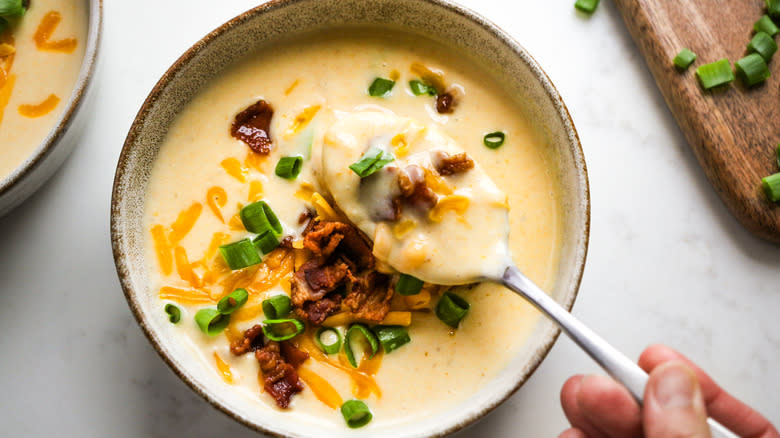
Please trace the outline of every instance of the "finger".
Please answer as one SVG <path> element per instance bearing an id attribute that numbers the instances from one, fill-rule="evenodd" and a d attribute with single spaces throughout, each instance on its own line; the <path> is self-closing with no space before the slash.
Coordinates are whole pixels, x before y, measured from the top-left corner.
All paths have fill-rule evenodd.
<path id="1" fill-rule="evenodd" d="M 571 428 L 561 433 L 558 438 L 589 438 L 584 432 L 579 429 L 573 428 Z"/>
<path id="2" fill-rule="evenodd" d="M 610 438 L 606 434 L 593 425 L 583 411 L 578 401 L 581 384 L 584 378 L 582 375 L 577 375 L 568 379 L 563 386 L 560 394 L 562 408 L 570 424 L 584 434 L 587 438 Z"/>
<path id="3" fill-rule="evenodd" d="M 656 367 L 650 374 L 648 383 L 645 389 L 645 399 L 643 415 L 645 434 L 647 438 L 711 438 L 707 421 L 707 412 L 699 383 L 693 370 L 681 361 L 671 361 Z"/>
<path id="4" fill-rule="evenodd" d="M 628 391 L 621 385 L 611 378 L 604 376 L 591 375 L 586 377 L 581 381 L 578 394 L 578 404 L 582 413 L 589 421 L 593 425 L 600 430 L 605 431 L 608 436 L 613 438 L 636 437 L 642 434 L 641 410 Z"/>
<path id="5" fill-rule="evenodd" d="M 649 372 L 666 362 L 678 360 L 686 364 L 694 371 L 700 386 L 708 414 L 729 429 L 741 437 L 750 438 L 780 438 L 778 431 L 770 422 L 759 413 L 727 393 L 721 388 L 702 370 L 692 362 L 677 351 L 662 345 L 653 345 L 644 350 L 638 361 L 641 368 Z"/>

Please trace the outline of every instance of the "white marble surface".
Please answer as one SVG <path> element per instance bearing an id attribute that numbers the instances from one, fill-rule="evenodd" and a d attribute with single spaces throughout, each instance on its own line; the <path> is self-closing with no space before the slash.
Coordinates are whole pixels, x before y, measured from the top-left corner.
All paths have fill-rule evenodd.
<path id="1" fill-rule="evenodd" d="M 570 0 L 545 1 L 461 0 L 511 33 L 535 56 L 563 94 L 581 136 L 590 174 L 592 201 L 592 234 L 589 257 L 574 313 L 633 358 L 649 343 L 662 342 L 680 349 L 702 365 L 726 387 L 776 421 L 780 420 L 777 363 L 780 358 L 780 247 L 756 240 L 738 225 L 711 190 L 611 2 L 605 1 L 590 20 L 576 13 Z M 24 205 L 0 220 L 0 364 L 0 436 L 60 437 L 215 436 L 248 437 L 256 435 L 209 406 L 175 377 L 150 346 L 130 314 L 116 278 L 109 243 L 109 203 L 113 172 L 126 132 L 144 97 L 167 67 L 192 43 L 226 20 L 257 3 L 251 0 L 110 1 L 105 2 L 105 29 L 92 123 L 77 150 L 47 185 Z M 514 397 L 459 437 L 555 437 L 567 424 L 558 403 L 559 387 L 570 374 L 597 371 L 593 363 L 568 340 L 561 338 L 534 376 Z"/>

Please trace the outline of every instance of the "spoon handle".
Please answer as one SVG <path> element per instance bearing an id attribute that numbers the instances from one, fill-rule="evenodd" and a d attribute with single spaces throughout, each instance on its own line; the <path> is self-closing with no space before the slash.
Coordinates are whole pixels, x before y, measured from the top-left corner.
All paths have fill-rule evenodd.
<path id="1" fill-rule="evenodd" d="M 635 363 L 611 345 L 572 315 L 524 275 L 515 266 L 510 266 L 505 271 L 502 278 L 503 284 L 523 297 L 558 324 L 562 330 L 610 375 L 625 386 L 641 406 L 643 400 L 645 387 L 648 380 L 648 374 Z M 738 438 L 738 436 L 711 418 L 707 418 L 713 438 Z"/>

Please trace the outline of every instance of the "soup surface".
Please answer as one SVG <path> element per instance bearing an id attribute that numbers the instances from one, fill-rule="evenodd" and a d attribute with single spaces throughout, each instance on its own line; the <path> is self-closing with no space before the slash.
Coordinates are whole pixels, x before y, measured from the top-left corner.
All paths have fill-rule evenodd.
<path id="1" fill-rule="evenodd" d="M 332 136 L 367 120 L 389 119 L 387 125 L 399 132 L 409 124 L 451 139 L 452 154 L 462 150 L 475 162 L 480 175 L 487 175 L 495 185 L 479 190 L 467 176 L 449 176 L 429 183 L 451 194 L 460 193 L 459 183 L 495 197 L 497 219 L 488 221 L 453 209 L 441 212 L 441 224 L 459 220 L 460 238 L 479 239 L 499 232 L 492 227 L 508 217 L 510 251 L 515 262 L 532 280 L 549 291 L 554 285 L 561 241 L 562 221 L 553 159 L 545 151 L 544 137 L 524 119 L 522 103 L 512 100 L 485 70 L 443 47 L 416 37 L 392 32 L 352 30 L 311 36 L 262 49 L 219 74 L 183 109 L 169 131 L 154 164 L 148 188 L 144 222 L 147 229 L 146 257 L 150 274 L 148 299 L 159 308 L 160 321 L 165 321 L 164 305 L 175 304 L 182 312 L 178 324 L 163 323 L 161 332 L 187 347 L 190 356 L 183 361 L 197 361 L 221 377 L 224 391 L 238 391 L 256 409 L 281 410 L 266 389 L 256 355 L 231 353 L 231 343 L 241 342 L 244 331 L 267 319 L 260 302 L 276 295 L 296 295 L 295 275 L 314 257 L 301 238 L 312 222 L 347 221 L 339 209 L 348 210 L 322 179 L 338 161 Z M 326 355 L 314 344 L 315 323 L 289 341 L 311 356 L 297 370 L 304 389 L 293 396 L 284 413 L 311 422 L 346 427 L 338 406 L 350 399 L 362 399 L 374 415 L 369 428 L 430 415 L 466 399 L 494 376 L 516 354 L 535 325 L 539 314 L 519 297 L 495 283 L 447 287 L 426 283 L 417 295 L 393 295 L 381 325 L 405 326 L 411 341 L 387 353 L 383 347 L 371 359 L 356 352 L 358 368 L 351 366 L 343 348 L 337 353 Z M 263 263 L 231 271 L 217 247 L 255 235 L 246 230 L 239 213 L 245 205 L 264 200 L 281 222 L 286 242 L 263 257 Z M 238 114 L 261 101 L 274 108 L 270 123 L 271 151 L 260 155 L 230 133 Z M 209 308 L 239 287 L 248 291 L 248 302 L 231 314 L 228 325 L 213 337 L 206 334 L 193 319 L 200 309 Z M 438 319 L 435 309 L 446 290 L 469 302 L 469 311 L 455 329 Z M 320 324 L 335 327 L 342 335 L 351 323 L 377 324 L 357 317 L 343 308 Z M 292 180 L 275 175 L 278 161 L 287 156 L 302 156 L 301 173 Z M 385 96 L 371 96 L 369 89 L 377 77 L 395 81 Z M 403 143 L 391 145 L 396 163 L 411 161 L 416 150 L 406 151 Z M 484 146 L 485 133 L 503 132 L 504 144 L 494 149 Z M 470 269 L 456 250 L 448 261 L 447 270 Z M 412 79 L 427 83 L 432 92 L 416 95 L 409 86 Z M 405 235 L 403 221 L 383 223 L 395 237 Z M 437 104 L 444 88 L 455 103 L 440 113 Z M 377 270 L 388 272 L 393 283 L 399 278 L 377 255 Z M 361 227 L 371 240 L 373 227 Z M 306 319 L 294 312 L 289 318 Z"/>
<path id="2" fill-rule="evenodd" d="M 10 24 L 6 30 L 0 33 L 0 181 L 6 177 L 23 163 L 37 148 L 58 120 L 71 94 L 79 74 L 85 50 L 87 30 L 87 2 L 70 0 L 32 0 L 24 16 L 7 19 Z"/>

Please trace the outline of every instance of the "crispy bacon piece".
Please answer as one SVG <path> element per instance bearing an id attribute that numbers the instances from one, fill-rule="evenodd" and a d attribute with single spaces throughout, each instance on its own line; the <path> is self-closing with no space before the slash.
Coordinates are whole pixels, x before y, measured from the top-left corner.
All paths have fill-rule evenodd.
<path id="1" fill-rule="evenodd" d="M 304 232 L 304 246 L 313 252 L 316 258 L 306 261 L 293 275 L 291 281 L 292 302 L 296 312 L 299 316 L 319 325 L 329 316 L 336 313 L 343 307 L 372 321 L 381 321 L 389 310 L 389 302 L 393 292 L 388 286 L 390 278 L 375 271 L 376 264 L 368 239 L 352 225 L 341 222 L 326 222 L 313 220 Z M 342 291 L 346 291 L 346 298 L 342 298 Z"/>
<path id="2" fill-rule="evenodd" d="M 412 164 L 407 166 L 399 172 L 398 183 L 401 193 L 401 198 L 413 206 L 423 211 L 429 210 L 435 206 L 437 201 L 437 196 L 435 192 L 426 185 L 424 171 L 420 166 Z"/>
<path id="3" fill-rule="evenodd" d="M 250 351 L 254 351 L 263 346 L 262 329 L 262 325 L 258 324 L 248 329 L 244 332 L 243 338 L 235 340 L 231 342 L 230 349 L 231 353 L 235 355 L 242 355 Z"/>
<path id="4" fill-rule="evenodd" d="M 436 100 L 436 109 L 438 113 L 442 114 L 451 113 L 454 111 L 455 103 L 453 95 L 449 92 L 445 92 L 445 93 L 437 95 Z"/>
<path id="5" fill-rule="evenodd" d="M 443 151 L 438 151 L 434 157 L 434 165 L 439 174 L 445 176 L 466 172 L 474 167 L 474 162 L 465 152 L 453 155 L 451 155 Z"/>
<path id="6" fill-rule="evenodd" d="M 237 114 L 231 126 L 230 132 L 232 136 L 244 142 L 256 153 L 266 155 L 270 153 L 272 146 L 272 142 L 270 132 L 270 124 L 273 113 L 273 109 L 269 103 L 262 99 Z"/>
<path id="7" fill-rule="evenodd" d="M 303 386 L 296 371 L 297 367 L 308 358 L 308 354 L 299 350 L 287 341 L 280 343 L 270 340 L 264 347 L 255 351 L 255 356 L 260 365 L 264 381 L 264 389 L 273 397 L 280 408 L 287 408 L 293 395 L 303 390 Z"/>

